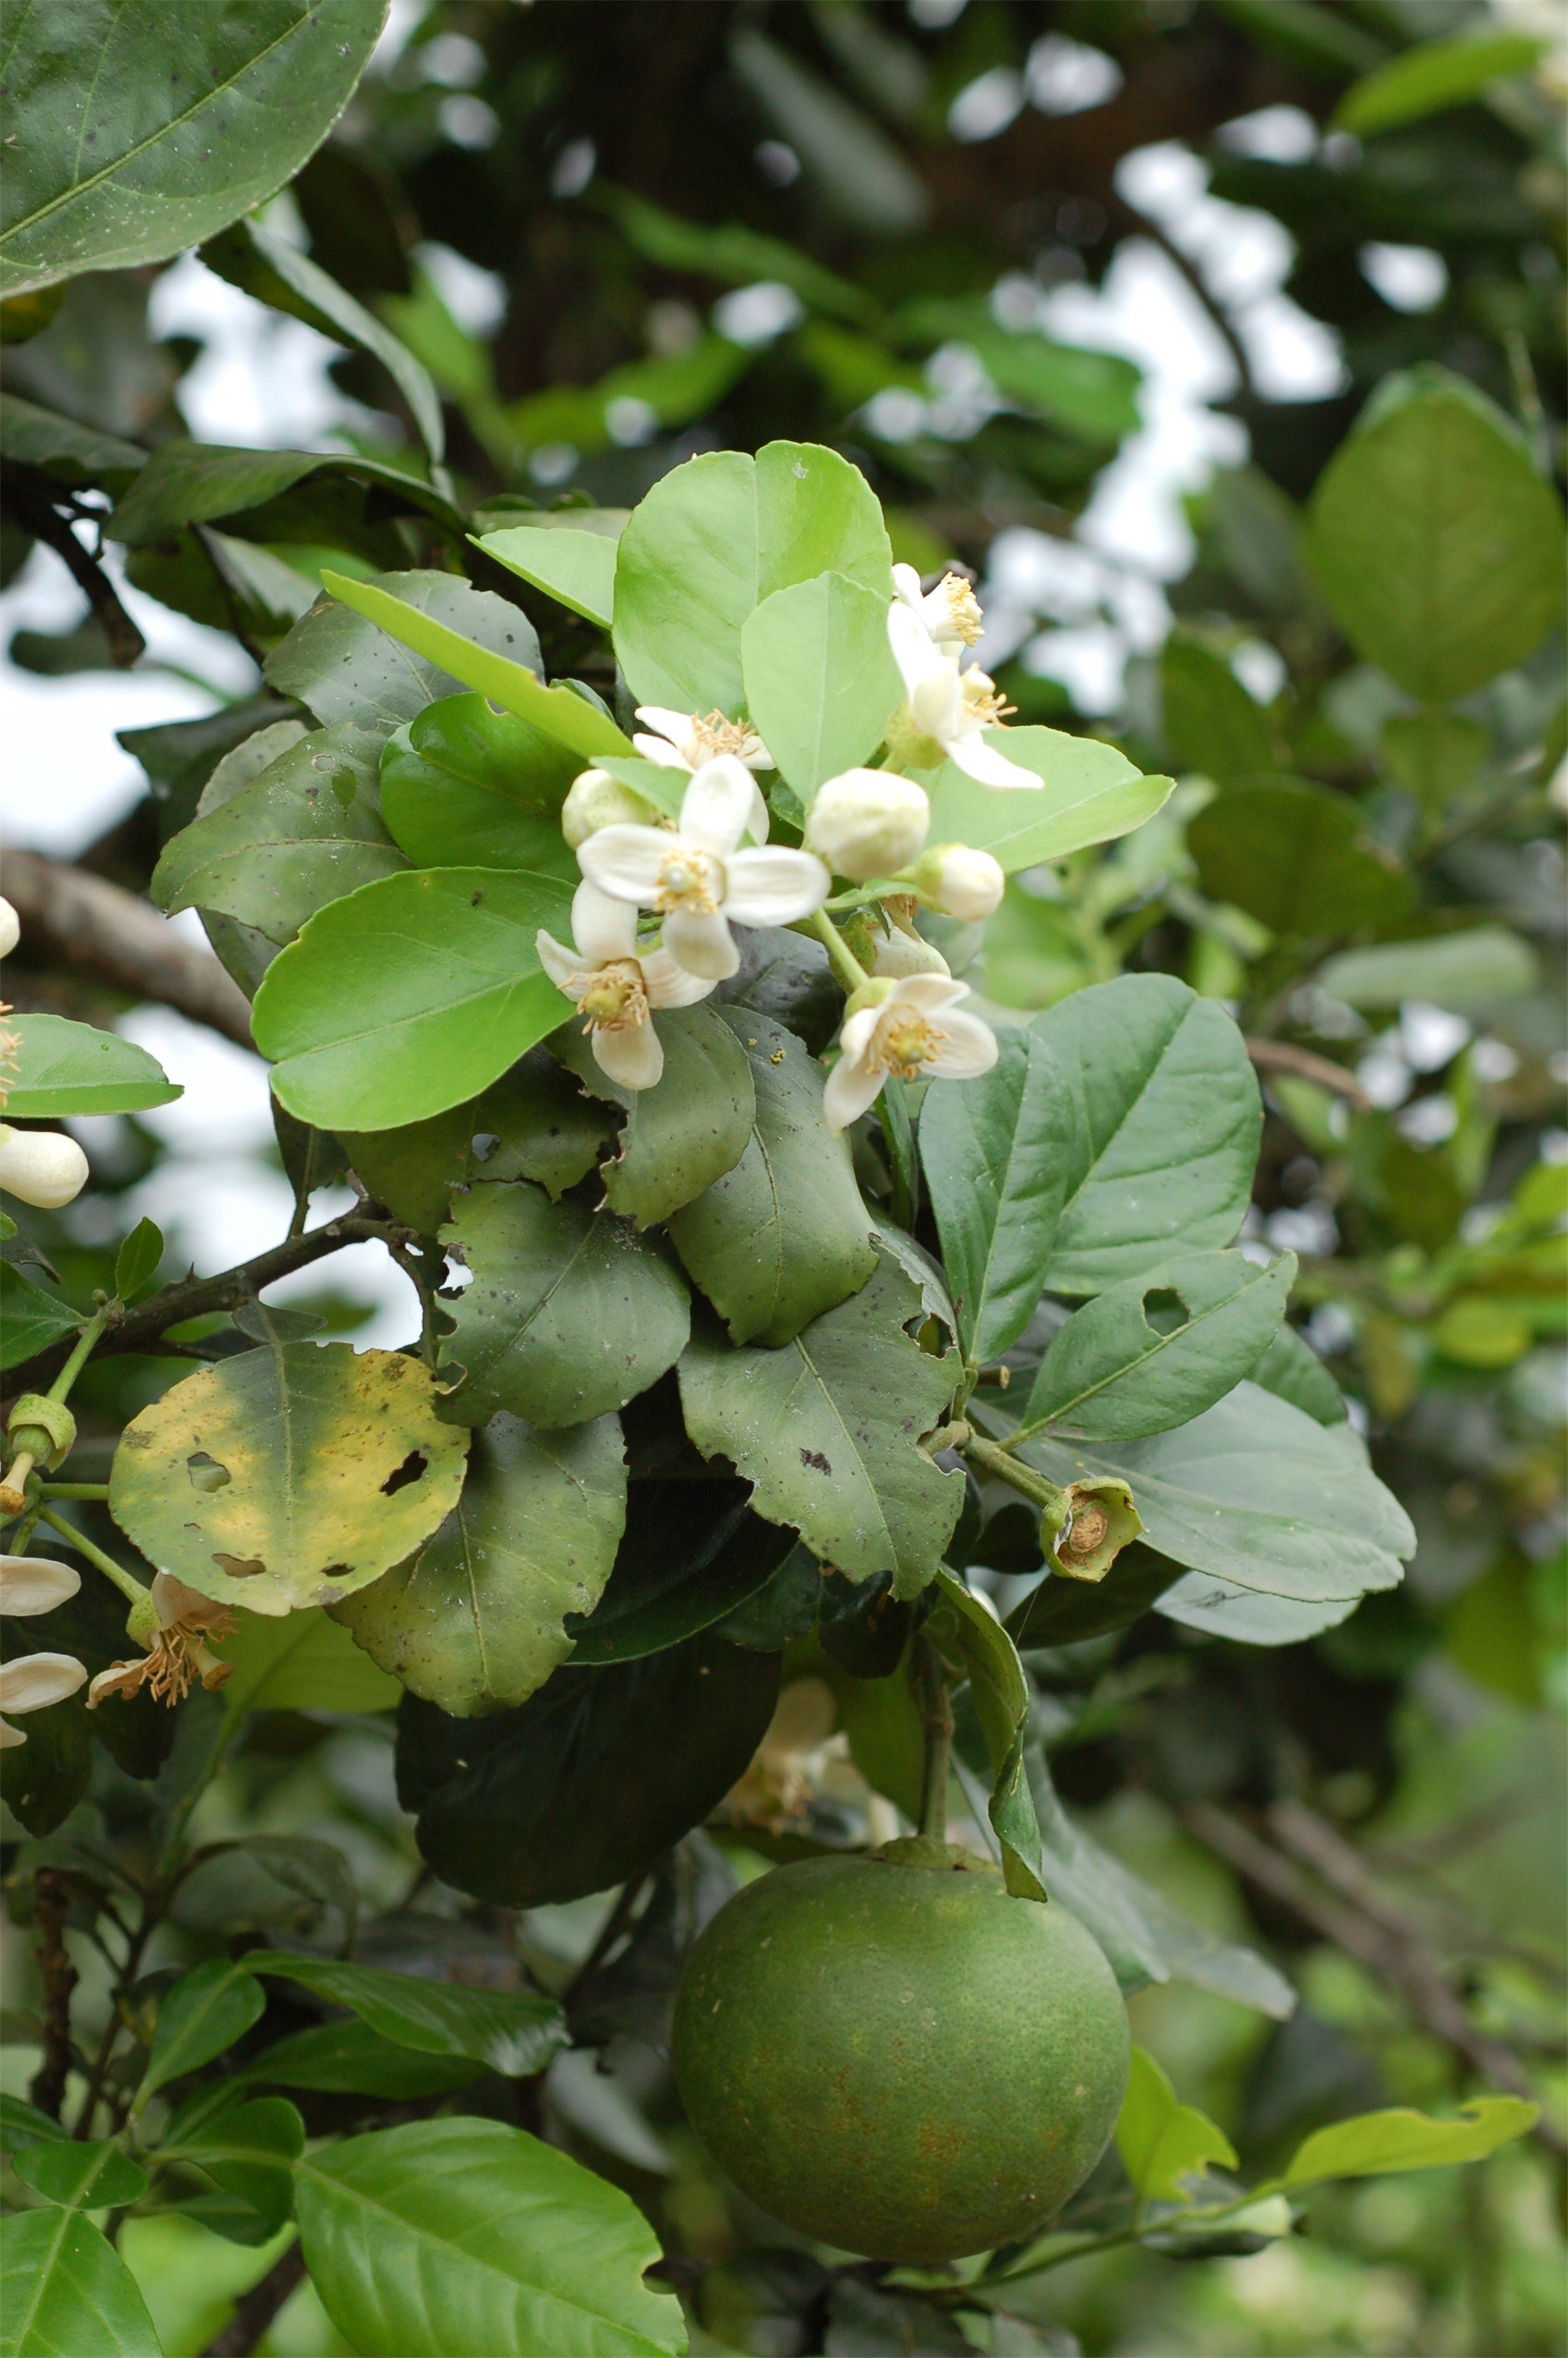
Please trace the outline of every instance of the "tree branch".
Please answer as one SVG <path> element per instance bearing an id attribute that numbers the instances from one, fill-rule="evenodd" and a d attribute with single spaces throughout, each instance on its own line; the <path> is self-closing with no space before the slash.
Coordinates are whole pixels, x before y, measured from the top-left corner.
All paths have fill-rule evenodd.
<path id="1" fill-rule="evenodd" d="M 87 597 L 115 665 L 129 669 L 146 651 L 146 640 L 122 604 L 105 572 L 82 546 L 34 476 L 25 467 L 9 470 L 4 504 L 21 526 L 58 554 Z"/>
<path id="2" fill-rule="evenodd" d="M 1292 1044 L 1248 1036 L 1244 1043 L 1250 1061 L 1259 1072 L 1283 1072 L 1307 1079 L 1349 1100 L 1358 1111 L 1369 1110 L 1369 1103 L 1356 1076 L 1342 1065 Z"/>
<path id="3" fill-rule="evenodd" d="M 184 939 L 151 903 L 99 877 L 31 851 L 10 850 L 5 863 L 5 893 L 16 909 L 24 931 L 70 964 L 92 969 L 140 998 L 163 1003 L 246 1048 L 253 1046 L 249 1008 L 243 993 L 211 953 Z"/>
<path id="4" fill-rule="evenodd" d="M 276 2315 L 305 2276 L 306 2265 L 302 2248 L 297 2239 L 289 2245 L 255 2286 L 239 2298 L 230 2320 L 207 2345 L 201 2358 L 247 2358 L 263 2338 Z"/>

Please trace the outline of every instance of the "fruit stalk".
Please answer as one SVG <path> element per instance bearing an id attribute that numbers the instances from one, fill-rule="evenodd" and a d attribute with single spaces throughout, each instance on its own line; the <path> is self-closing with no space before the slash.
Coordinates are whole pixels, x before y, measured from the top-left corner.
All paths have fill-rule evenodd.
<path id="1" fill-rule="evenodd" d="M 945 1668 L 935 1646 L 926 1639 L 917 1638 L 912 1650 L 911 1672 L 915 1697 L 921 1712 L 925 1738 L 919 1834 L 940 1846 L 946 1840 L 946 1802 L 954 1720 Z"/>

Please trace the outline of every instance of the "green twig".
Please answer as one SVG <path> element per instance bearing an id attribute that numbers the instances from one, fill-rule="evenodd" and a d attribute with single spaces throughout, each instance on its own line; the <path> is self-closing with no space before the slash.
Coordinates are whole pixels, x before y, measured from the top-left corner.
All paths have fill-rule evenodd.
<path id="1" fill-rule="evenodd" d="M 819 910 L 795 929 L 812 934 L 824 944 L 836 974 L 848 993 L 851 995 L 865 987 L 871 979 L 825 911 Z"/>
<path id="2" fill-rule="evenodd" d="M 146 1588 L 63 1517 L 47 1505 L 39 1509 L 39 1519 L 64 1538 L 113 1583 L 133 1606 L 146 1604 L 149 1593 Z"/>
<path id="3" fill-rule="evenodd" d="M 39 1485 L 39 1496 L 44 1501 L 72 1500 L 103 1503 L 108 1499 L 109 1485 L 102 1483 L 53 1482 L 44 1481 Z"/>

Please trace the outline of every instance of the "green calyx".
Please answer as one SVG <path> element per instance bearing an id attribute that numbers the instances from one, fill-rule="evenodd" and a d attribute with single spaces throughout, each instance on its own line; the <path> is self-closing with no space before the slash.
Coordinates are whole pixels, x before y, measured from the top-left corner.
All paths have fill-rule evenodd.
<path id="1" fill-rule="evenodd" d="M 62 1464 L 75 1444 L 77 1431 L 75 1417 L 65 1403 L 37 1393 L 20 1394 L 13 1404 L 7 1421 L 7 1433 L 16 1450 L 29 1455 L 37 1463 L 47 1463 L 51 1471 Z"/>

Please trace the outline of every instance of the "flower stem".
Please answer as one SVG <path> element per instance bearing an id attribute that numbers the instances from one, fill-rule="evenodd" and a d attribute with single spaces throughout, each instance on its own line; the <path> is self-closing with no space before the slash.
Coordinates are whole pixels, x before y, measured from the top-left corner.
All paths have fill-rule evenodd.
<path id="1" fill-rule="evenodd" d="M 864 987 L 871 979 L 827 914 L 819 910 L 795 929 L 814 934 L 826 946 L 836 974 L 848 993 L 852 994 Z"/>
<path id="2" fill-rule="evenodd" d="M 100 1503 L 106 1501 L 110 1491 L 108 1484 L 74 1482 L 55 1483 L 47 1481 L 40 1485 L 39 1495 L 45 1501 L 64 1500 L 78 1500 Z"/>
<path id="3" fill-rule="evenodd" d="M 1065 1513 L 1066 1498 L 1060 1487 L 1009 1453 L 1004 1447 L 971 1431 L 968 1439 L 961 1444 L 962 1454 L 978 1469 L 1002 1481 L 1045 1511 L 1054 1513 L 1059 1520 Z"/>
<path id="4" fill-rule="evenodd" d="M 47 1505 L 41 1509 L 39 1519 L 64 1538 L 114 1585 L 133 1606 L 148 1604 L 150 1592 L 63 1517 Z"/>
<path id="5" fill-rule="evenodd" d="M 118 1305 L 103 1303 L 82 1328 L 70 1355 L 50 1386 L 47 1397 L 52 1401 L 63 1403 L 67 1399 L 78 1375 L 110 1321 L 111 1311 Z"/>

